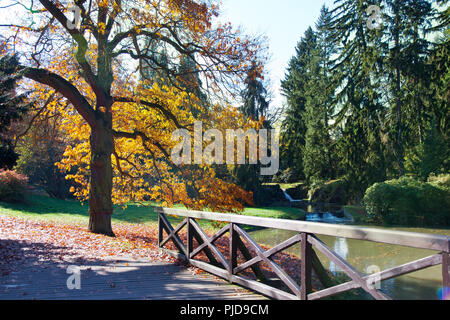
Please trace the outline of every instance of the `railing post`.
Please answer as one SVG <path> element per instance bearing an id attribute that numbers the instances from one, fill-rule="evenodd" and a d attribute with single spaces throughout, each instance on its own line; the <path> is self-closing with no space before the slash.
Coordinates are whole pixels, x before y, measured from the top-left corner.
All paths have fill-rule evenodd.
<path id="1" fill-rule="evenodd" d="M 161 217 L 162 213 L 158 213 L 158 248 L 161 248 L 161 243 L 163 240 L 163 230 L 162 221 Z"/>
<path id="2" fill-rule="evenodd" d="M 228 274 L 229 272 L 229 282 L 232 282 L 232 278 L 234 274 L 234 270 L 237 266 L 237 244 L 238 246 L 236 235 L 237 237 L 236 232 L 234 229 L 234 223 L 230 223 L 229 226 L 229 240 L 230 238 L 229 248 L 230 252 L 229 253 L 230 257 L 229 266 Z"/>
<path id="3" fill-rule="evenodd" d="M 447 252 L 443 252 L 442 255 L 442 265 L 443 285 L 443 297 L 448 297 L 450 294 L 450 269 L 449 271 L 450 265 L 450 254 Z"/>
<path id="4" fill-rule="evenodd" d="M 310 235 L 306 233 L 302 233 L 301 238 L 301 279 L 301 300 L 307 300 L 308 294 L 312 292 L 312 249 L 312 245 L 308 242 L 308 238 Z"/>
<path id="5" fill-rule="evenodd" d="M 192 223 L 192 218 L 189 218 L 188 216 L 187 221 L 187 257 L 186 257 L 188 262 L 190 262 L 191 257 L 191 253 L 193 250 L 193 242 Z"/>

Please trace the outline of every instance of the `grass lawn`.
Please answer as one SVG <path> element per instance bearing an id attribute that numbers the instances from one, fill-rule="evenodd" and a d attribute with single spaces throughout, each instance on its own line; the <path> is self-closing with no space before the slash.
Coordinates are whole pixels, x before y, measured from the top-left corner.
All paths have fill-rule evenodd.
<path id="1" fill-rule="evenodd" d="M 87 224 L 89 217 L 87 204 L 82 204 L 75 200 L 64 200 L 56 199 L 40 195 L 28 195 L 25 203 L 15 203 L 15 204 L 0 202 L 0 214 L 42 220 L 47 220 L 64 223 L 73 224 Z M 150 204 L 148 207 L 140 204 L 129 204 L 125 210 L 121 207 L 116 207 L 112 219 L 113 224 L 122 222 L 127 223 L 152 224 L 156 224 L 158 220 L 158 216 L 154 211 L 155 204 Z M 300 219 L 304 213 L 300 209 L 292 208 L 247 208 L 240 214 L 262 217 L 285 219 Z M 205 227 L 214 227 L 209 221 L 202 221 L 198 222 Z M 172 218 L 173 223 L 179 219 Z"/>

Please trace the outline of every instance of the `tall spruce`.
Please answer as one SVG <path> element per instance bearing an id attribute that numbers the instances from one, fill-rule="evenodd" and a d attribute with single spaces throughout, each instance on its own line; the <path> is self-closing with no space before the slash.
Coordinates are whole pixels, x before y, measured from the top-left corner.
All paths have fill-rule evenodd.
<path id="1" fill-rule="evenodd" d="M 291 59 L 281 90 L 288 100 L 282 130 L 282 156 L 287 167 L 293 169 L 298 178 L 305 178 L 310 182 L 334 178 L 344 178 L 348 183 L 348 190 L 357 201 L 367 187 L 376 182 L 410 173 L 415 174 L 424 179 L 432 172 L 448 172 L 450 163 L 449 156 L 450 136 L 449 132 L 450 34 L 450 9 L 446 7 L 447 1 L 415 0 L 336 0 L 331 13 L 323 7 L 316 32 L 309 28 L 297 46 L 296 56 Z M 368 10 L 371 5 L 379 6 L 381 14 L 381 25 L 368 24 L 373 13 Z"/>
<path id="2" fill-rule="evenodd" d="M 306 140 L 305 139 L 307 128 L 305 114 L 306 109 L 307 81 L 306 72 L 317 46 L 317 37 L 312 28 L 308 28 L 296 47 L 296 55 L 290 60 L 285 77 L 281 84 L 282 93 L 286 98 L 287 104 L 281 130 L 281 156 L 284 161 L 283 166 L 292 169 L 294 178 L 301 179 L 305 177 L 303 169 L 303 157 Z"/>
<path id="3" fill-rule="evenodd" d="M 429 89 L 430 68 L 427 64 L 427 58 L 431 45 L 427 37 L 431 29 L 434 12 L 431 1 L 423 0 L 385 0 L 385 19 L 387 27 L 385 29 L 385 46 L 387 50 L 386 59 L 386 72 L 388 76 L 388 86 L 390 90 L 389 99 L 391 103 L 390 107 L 391 113 L 391 138 L 394 143 L 394 152 L 396 159 L 398 176 L 405 173 L 404 162 L 405 152 L 419 143 L 423 143 L 424 132 L 429 125 L 431 119 L 427 114 L 427 96 Z"/>
<path id="4" fill-rule="evenodd" d="M 332 167 L 331 152 L 331 148 L 332 144 L 329 132 L 329 125 L 330 115 L 333 110 L 333 103 L 335 87 L 331 75 L 332 57 L 336 52 L 336 47 L 334 43 L 330 41 L 330 34 L 328 27 L 331 21 L 331 15 L 326 7 L 322 7 L 321 14 L 316 25 L 317 30 L 316 35 L 316 46 L 313 51 L 313 55 L 306 69 L 307 74 L 305 74 L 308 80 L 306 86 L 305 121 L 306 125 L 305 146 L 303 154 L 303 163 L 305 178 L 308 183 L 326 180 L 334 177 L 334 172 Z"/>
<path id="5" fill-rule="evenodd" d="M 338 143 L 340 164 L 355 194 L 360 196 L 370 184 L 384 179 L 386 175 L 386 165 L 382 143 L 384 110 L 381 97 L 381 82 L 383 78 L 380 76 L 382 60 L 381 29 L 370 29 L 367 23 L 368 17 L 367 10 L 371 2 L 359 0 L 337 0 L 335 9 L 332 11 L 333 17 L 330 27 L 333 41 L 339 46 L 339 53 L 334 66 L 334 77 L 338 83 L 337 96 L 337 112 L 334 119 L 335 125 L 342 127 L 342 136 Z"/>
<path id="6" fill-rule="evenodd" d="M 269 107 L 268 94 L 263 81 L 263 76 L 260 69 L 255 62 L 252 66 L 245 81 L 246 86 L 241 95 L 243 103 L 240 109 L 246 118 L 257 121 L 267 117 L 268 107 Z M 234 175 L 237 184 L 246 190 L 253 192 L 253 200 L 256 205 L 262 204 L 264 200 L 264 196 L 262 193 L 262 184 L 260 174 L 260 167 L 257 165 L 252 165 L 236 165 L 234 169 Z M 266 119 L 263 124 L 264 128 L 268 129 L 272 126 Z"/>

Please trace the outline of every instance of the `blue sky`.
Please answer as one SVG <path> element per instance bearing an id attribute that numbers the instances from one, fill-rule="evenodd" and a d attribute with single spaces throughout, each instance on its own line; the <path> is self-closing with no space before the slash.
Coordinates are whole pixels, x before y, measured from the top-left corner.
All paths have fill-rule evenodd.
<path id="1" fill-rule="evenodd" d="M 222 20 L 231 22 L 235 26 L 242 26 L 242 30 L 251 34 L 265 34 L 268 38 L 270 55 L 271 59 L 267 69 L 272 85 L 272 89 L 274 96 L 273 106 L 281 106 L 282 99 L 279 93 L 280 85 L 280 80 L 284 78 L 285 71 L 289 60 L 295 53 L 295 48 L 301 37 L 309 26 L 314 26 L 320 14 L 320 8 L 324 4 L 331 8 L 334 0 L 223 0 L 222 9 Z"/>

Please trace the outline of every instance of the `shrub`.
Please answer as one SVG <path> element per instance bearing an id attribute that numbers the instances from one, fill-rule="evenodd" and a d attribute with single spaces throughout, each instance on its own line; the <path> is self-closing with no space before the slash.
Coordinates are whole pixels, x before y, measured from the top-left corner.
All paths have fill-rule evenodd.
<path id="1" fill-rule="evenodd" d="M 275 175 L 272 182 L 277 183 L 295 183 L 301 180 L 298 176 L 294 171 L 293 169 L 289 168 L 276 175 L 276 177 Z"/>
<path id="2" fill-rule="evenodd" d="M 65 173 L 62 172 L 54 165 L 61 160 L 64 149 L 55 142 L 51 145 L 46 141 L 42 141 L 31 144 L 29 140 L 27 142 L 19 147 L 20 157 L 15 168 L 18 172 L 26 175 L 29 179 L 29 183 L 34 186 L 38 186 L 47 192 L 49 196 L 60 199 L 71 198 L 70 188 L 72 182 L 65 179 Z"/>
<path id="3" fill-rule="evenodd" d="M 429 177 L 428 182 L 433 185 L 437 186 L 439 188 L 444 189 L 450 192 L 450 174 L 442 174 L 437 176 L 433 174 Z"/>
<path id="4" fill-rule="evenodd" d="M 366 208 L 368 215 L 368 222 L 379 224 L 401 225 L 408 226 L 440 226 L 438 227 L 450 226 L 450 192 L 445 186 L 439 183 L 432 183 L 419 181 L 409 177 L 402 177 L 402 178 L 375 184 L 367 190 L 363 202 Z"/>
<path id="5" fill-rule="evenodd" d="M 25 196 L 28 186 L 28 178 L 21 174 L 16 173 L 15 171 L 7 170 L 0 170 L 0 201 L 9 202 L 21 202 L 24 200 Z"/>
<path id="6" fill-rule="evenodd" d="M 344 205 L 349 203 L 351 199 L 347 180 L 343 178 L 338 180 L 333 180 L 325 182 L 319 182 L 312 185 L 309 191 L 308 197 L 311 202 L 320 203 L 326 203 L 339 204 Z"/>

